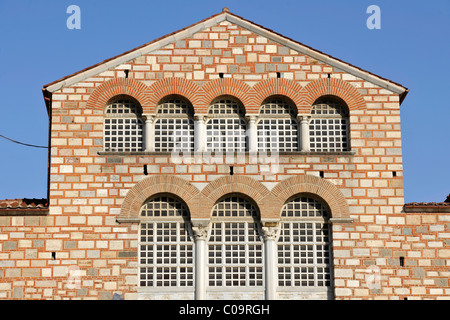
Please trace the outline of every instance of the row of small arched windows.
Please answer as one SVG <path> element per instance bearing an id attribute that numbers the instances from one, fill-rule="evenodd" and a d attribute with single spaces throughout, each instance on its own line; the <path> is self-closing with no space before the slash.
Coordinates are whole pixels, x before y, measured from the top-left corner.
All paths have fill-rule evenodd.
<path id="1" fill-rule="evenodd" d="M 274 96 L 269 98 L 261 105 L 256 123 L 257 151 L 282 151 L 286 152 L 301 151 L 301 135 L 308 135 L 308 151 L 318 152 L 341 151 L 350 151 L 349 138 L 349 115 L 347 105 L 341 100 L 331 96 L 326 96 L 319 99 L 312 106 L 307 132 L 302 132 L 297 116 L 297 109 L 294 103 L 284 96 Z M 223 96 L 218 98 L 209 106 L 205 124 L 206 128 L 206 151 L 226 151 L 243 152 L 248 151 L 248 132 L 249 127 L 245 117 L 245 108 L 238 100 L 230 96 Z M 160 102 L 157 108 L 153 128 L 153 143 L 155 152 L 171 152 L 176 148 L 180 151 L 194 151 L 194 140 L 195 130 L 193 106 L 188 100 L 180 96 L 168 96 Z M 104 129 L 104 151 L 145 151 L 142 114 L 142 109 L 138 102 L 127 96 L 119 96 L 112 99 L 105 108 Z"/>

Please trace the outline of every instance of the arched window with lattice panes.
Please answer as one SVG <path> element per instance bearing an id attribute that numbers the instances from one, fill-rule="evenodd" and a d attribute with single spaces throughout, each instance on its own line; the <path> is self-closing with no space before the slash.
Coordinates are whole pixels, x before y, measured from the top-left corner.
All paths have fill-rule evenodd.
<path id="1" fill-rule="evenodd" d="M 325 96 L 317 100 L 311 108 L 311 120 L 309 126 L 310 148 L 311 151 L 322 152 L 332 152 L 349 151 L 350 149 L 349 132 L 349 114 L 347 105 L 341 100 L 332 96 Z"/>
<path id="2" fill-rule="evenodd" d="M 259 214 L 258 208 L 249 200 L 238 195 L 231 195 L 225 197 L 216 203 L 212 209 L 211 222 L 211 228 L 208 243 L 208 277 L 207 282 L 208 286 L 208 290 L 214 290 L 217 292 L 234 291 L 236 292 L 250 290 L 263 292 L 264 288 L 264 265 L 263 242 L 260 231 Z"/>
<path id="3" fill-rule="evenodd" d="M 176 198 L 169 195 L 156 195 L 145 202 L 141 208 L 140 215 L 139 258 L 138 262 L 139 270 L 139 289 L 148 289 L 165 290 L 169 289 L 175 292 L 194 292 L 194 244 L 191 232 L 191 227 L 189 221 L 189 211 L 186 205 Z M 172 298 L 178 298 L 175 294 Z"/>
<path id="4" fill-rule="evenodd" d="M 246 133 L 245 110 L 243 106 L 236 98 L 226 96 L 215 99 L 208 109 L 208 119 L 206 123 L 207 151 L 214 152 L 246 152 Z"/>
<path id="5" fill-rule="evenodd" d="M 277 245 L 278 257 L 278 291 L 297 289 L 300 290 L 307 290 L 326 293 L 332 285 L 331 258 L 331 235 L 329 222 L 330 216 L 330 209 L 320 198 L 306 194 L 302 194 L 289 199 L 282 208 L 280 226 L 280 232 Z"/>
<path id="6" fill-rule="evenodd" d="M 126 152 L 139 151 L 143 151 L 143 132 L 142 109 L 138 101 L 128 96 L 123 95 L 112 98 L 107 104 L 104 111 L 104 131 L 103 129 L 104 150 L 107 151 Z"/>
<path id="7" fill-rule="evenodd" d="M 272 151 L 287 152 L 298 151 L 298 127 L 296 118 L 297 114 L 297 109 L 294 103 L 285 97 L 279 96 L 275 96 L 269 98 L 264 101 L 260 108 L 259 119 L 257 123 L 258 151 Z"/>
<path id="8" fill-rule="evenodd" d="M 169 96 L 164 99 L 158 104 L 154 132 L 154 144 L 156 152 L 189 151 L 193 151 L 194 145 L 194 123 L 193 119 L 194 111 L 192 104 L 186 99 L 180 96 Z"/>

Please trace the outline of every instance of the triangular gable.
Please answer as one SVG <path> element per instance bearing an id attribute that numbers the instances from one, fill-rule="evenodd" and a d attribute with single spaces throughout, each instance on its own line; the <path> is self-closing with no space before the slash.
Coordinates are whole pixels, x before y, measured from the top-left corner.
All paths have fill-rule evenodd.
<path id="1" fill-rule="evenodd" d="M 48 99 L 49 94 L 67 86 L 77 83 L 95 75 L 143 55 L 148 54 L 161 48 L 167 45 L 189 37 L 202 30 L 213 26 L 225 21 L 232 23 L 287 47 L 298 52 L 329 65 L 400 95 L 400 104 L 409 90 L 403 86 L 390 80 L 386 79 L 319 51 L 282 35 L 248 20 L 229 12 L 226 7 L 222 12 L 175 32 L 154 40 L 139 47 L 114 57 L 48 84 L 44 86 L 44 96 Z"/>

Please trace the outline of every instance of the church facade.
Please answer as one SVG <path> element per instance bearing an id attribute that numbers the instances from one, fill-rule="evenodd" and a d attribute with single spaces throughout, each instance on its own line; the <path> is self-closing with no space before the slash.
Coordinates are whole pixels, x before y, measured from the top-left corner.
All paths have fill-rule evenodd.
<path id="1" fill-rule="evenodd" d="M 49 117 L 49 167 L 48 200 L 0 201 L 0 298 L 5 299 L 281 299 L 440 299 L 449 297 L 449 248 L 450 202 L 404 204 L 400 111 L 401 105 L 408 92 L 406 87 L 330 56 L 231 13 L 225 8 L 222 12 L 176 32 L 44 86 L 43 93 Z"/>

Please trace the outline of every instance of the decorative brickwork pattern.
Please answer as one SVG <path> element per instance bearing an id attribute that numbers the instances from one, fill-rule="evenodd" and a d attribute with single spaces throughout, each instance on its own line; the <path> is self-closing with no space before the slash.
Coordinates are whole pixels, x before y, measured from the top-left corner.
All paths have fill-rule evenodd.
<path id="1" fill-rule="evenodd" d="M 86 107 L 98 110 L 103 110 L 107 104 L 110 99 L 120 95 L 128 95 L 136 99 L 140 104 L 145 113 L 150 105 L 150 100 L 147 91 L 148 87 L 141 82 L 133 79 L 123 78 L 116 78 L 110 80 L 103 83 L 92 92 L 89 97 Z"/>
<path id="2" fill-rule="evenodd" d="M 307 93 L 304 102 L 305 106 L 309 106 L 313 105 L 315 101 L 321 97 L 330 95 L 338 97 L 342 99 L 347 105 L 350 110 L 350 114 L 354 110 L 358 110 L 366 108 L 366 104 L 362 96 L 354 86 L 347 82 L 335 78 L 331 79 L 326 78 L 311 82 L 304 88 Z"/>

